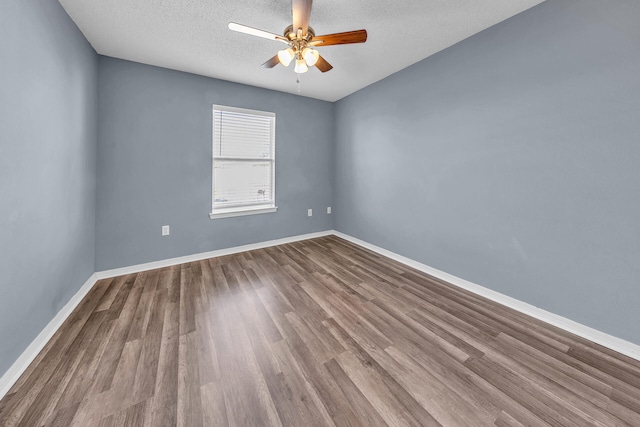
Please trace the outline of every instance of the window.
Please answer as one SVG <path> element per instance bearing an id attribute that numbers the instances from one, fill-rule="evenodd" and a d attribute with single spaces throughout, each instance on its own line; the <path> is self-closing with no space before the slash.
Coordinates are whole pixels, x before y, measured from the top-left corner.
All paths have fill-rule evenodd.
<path id="1" fill-rule="evenodd" d="M 277 210 L 275 203 L 275 113 L 213 105 L 213 141 L 212 176 L 213 186 L 212 211 L 210 215 L 212 219 L 234 216 L 273 212 Z"/>

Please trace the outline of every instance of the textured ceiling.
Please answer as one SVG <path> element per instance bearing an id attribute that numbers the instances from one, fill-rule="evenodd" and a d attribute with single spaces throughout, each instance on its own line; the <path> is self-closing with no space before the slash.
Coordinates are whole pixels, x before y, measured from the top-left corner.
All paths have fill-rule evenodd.
<path id="1" fill-rule="evenodd" d="M 272 69 L 264 69 L 259 66 L 285 46 L 278 42 L 230 31 L 227 26 L 230 20 L 280 35 L 291 22 L 291 1 L 286 0 L 58 0 L 99 54 L 290 93 L 298 93 L 293 64 L 286 68 L 279 65 Z M 368 40 L 363 44 L 319 47 L 320 54 L 335 67 L 324 75 L 312 67 L 308 73 L 301 75 L 300 95 L 330 101 L 335 101 L 539 3 L 544 0 L 408 0 L 404 1 L 380 0 L 314 0 L 310 23 L 318 35 L 367 28 Z"/>

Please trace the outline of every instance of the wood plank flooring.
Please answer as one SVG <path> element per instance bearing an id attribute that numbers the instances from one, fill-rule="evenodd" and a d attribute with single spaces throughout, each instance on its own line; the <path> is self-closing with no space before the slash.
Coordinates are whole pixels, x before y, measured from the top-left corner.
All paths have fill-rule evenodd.
<path id="1" fill-rule="evenodd" d="M 0 426 L 308 426 L 436 426 L 640 425 L 640 363 L 602 347 L 450 285 L 336 237 L 330 236 L 99 281 L 0 404 Z"/>

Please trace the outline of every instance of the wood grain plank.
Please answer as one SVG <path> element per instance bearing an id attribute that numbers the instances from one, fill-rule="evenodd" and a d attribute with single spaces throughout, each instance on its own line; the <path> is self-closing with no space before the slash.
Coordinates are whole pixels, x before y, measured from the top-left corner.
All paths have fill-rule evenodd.
<path id="1" fill-rule="evenodd" d="M 339 238 L 327 236 L 98 281 L 0 403 L 0 426 L 133 426 L 264 425 L 380 426 L 384 425 L 607 426 L 640 425 L 640 362 L 602 347 Z"/>

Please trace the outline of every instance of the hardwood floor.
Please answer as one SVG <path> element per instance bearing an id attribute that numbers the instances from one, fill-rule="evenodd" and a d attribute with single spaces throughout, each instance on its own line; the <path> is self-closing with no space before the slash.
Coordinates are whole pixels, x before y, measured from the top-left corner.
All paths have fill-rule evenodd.
<path id="1" fill-rule="evenodd" d="M 99 281 L 0 404 L 0 426 L 176 426 L 262 426 L 266 425 L 413 426 L 628 425 L 640 426 L 640 363 L 373 253 L 334 236 L 320 238 Z"/>

